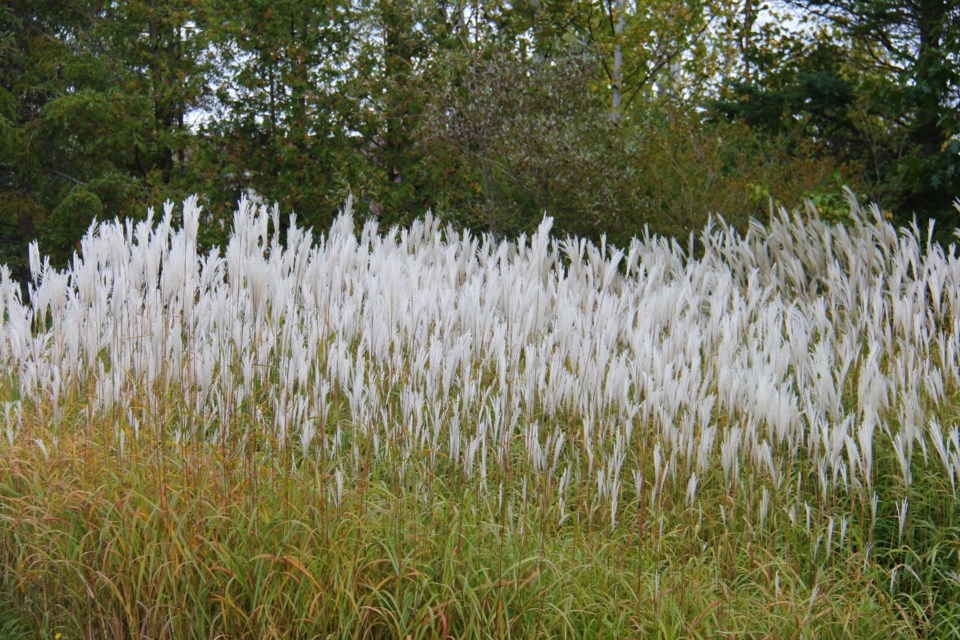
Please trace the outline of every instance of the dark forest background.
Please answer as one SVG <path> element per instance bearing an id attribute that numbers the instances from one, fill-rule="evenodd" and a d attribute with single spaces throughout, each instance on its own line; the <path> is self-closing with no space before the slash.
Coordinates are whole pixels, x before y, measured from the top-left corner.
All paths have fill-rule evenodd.
<path id="1" fill-rule="evenodd" d="M 204 206 L 203 242 L 221 242 L 239 196 L 252 191 L 322 231 L 352 193 L 356 212 L 388 224 L 405 223 L 429 209 L 456 225 L 506 236 L 534 228 L 545 213 L 556 218 L 555 231 L 622 242 L 645 229 L 683 237 L 717 212 L 736 225 L 767 215 L 771 201 L 792 208 L 809 198 L 827 218 L 844 219 L 844 184 L 899 223 L 937 218 L 938 236 L 948 240 L 959 221 L 952 202 L 960 192 L 960 11 L 955 0 L 801 0 L 773 5 L 751 0 L 430 0 L 4 0 L 0 5 L 0 257 L 21 277 L 26 274 L 27 244 L 33 238 L 60 265 L 69 259 L 92 219 L 145 215 L 147 207 L 198 193 Z"/>

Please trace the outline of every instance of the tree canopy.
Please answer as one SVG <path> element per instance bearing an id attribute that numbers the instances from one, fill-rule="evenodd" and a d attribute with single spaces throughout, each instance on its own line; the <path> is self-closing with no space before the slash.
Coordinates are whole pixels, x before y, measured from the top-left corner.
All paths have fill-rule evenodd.
<path id="1" fill-rule="evenodd" d="M 735 224 L 766 215 L 771 200 L 793 207 L 809 197 L 828 215 L 843 217 L 842 185 L 848 185 L 900 220 L 936 218 L 945 239 L 959 223 L 951 203 L 960 193 L 960 9 L 951 0 L 790 0 L 785 2 L 684 0 L 159 0 L 9 0 L 0 7 L 0 260 L 25 275 L 28 242 L 35 238 L 56 261 L 67 261 L 93 218 L 143 214 L 147 207 L 198 192 L 205 206 L 204 242 L 218 243 L 239 195 L 254 192 L 323 230 L 350 193 L 359 212 L 389 224 L 406 222 L 430 208 L 453 223 L 503 235 L 532 229 L 544 214 L 555 216 L 557 231 L 622 241 L 646 228 L 683 237 L 717 212 Z"/>

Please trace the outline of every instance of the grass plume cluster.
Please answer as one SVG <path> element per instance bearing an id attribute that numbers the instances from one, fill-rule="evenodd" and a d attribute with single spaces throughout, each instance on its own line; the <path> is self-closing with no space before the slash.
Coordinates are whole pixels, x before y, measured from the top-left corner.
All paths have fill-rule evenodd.
<path id="1" fill-rule="evenodd" d="M 197 253 L 198 208 L 191 199 L 157 219 L 92 227 L 69 269 L 57 272 L 33 250 L 30 300 L 0 267 L 0 387 L 5 449 L 0 461 L 0 620 L 13 633 L 62 633 L 66 637 L 715 637 L 721 633 L 758 637 L 941 636 L 960 633 L 960 541 L 956 486 L 960 463 L 960 260 L 913 229 L 899 231 L 852 201 L 851 227 L 786 213 L 741 235 L 718 220 L 687 247 L 651 235 L 620 248 L 551 237 L 548 219 L 533 236 L 507 242 L 442 228 L 429 217 L 405 229 L 356 228 L 348 210 L 322 238 L 244 200 L 223 253 Z"/>

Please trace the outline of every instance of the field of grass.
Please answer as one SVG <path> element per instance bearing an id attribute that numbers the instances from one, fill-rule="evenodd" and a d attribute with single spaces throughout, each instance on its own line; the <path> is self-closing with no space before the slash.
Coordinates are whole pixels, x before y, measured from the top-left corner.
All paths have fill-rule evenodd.
<path id="1" fill-rule="evenodd" d="M 406 229 L 355 228 L 348 211 L 323 238 L 243 201 L 224 253 L 200 254 L 195 246 L 201 212 L 191 200 L 143 223 L 108 223 L 91 230 L 69 270 L 55 271 L 34 250 L 29 301 L 0 267 L 0 636 L 15 638 L 718 638 L 960 637 L 960 524 L 956 486 L 960 458 L 960 260 L 916 230 L 898 230 L 855 203 L 847 226 L 787 214 L 743 234 L 713 222 L 686 248 L 657 237 L 640 238 L 624 249 L 550 237 L 548 219 L 534 236 L 508 243 L 442 228 L 429 217 Z"/>

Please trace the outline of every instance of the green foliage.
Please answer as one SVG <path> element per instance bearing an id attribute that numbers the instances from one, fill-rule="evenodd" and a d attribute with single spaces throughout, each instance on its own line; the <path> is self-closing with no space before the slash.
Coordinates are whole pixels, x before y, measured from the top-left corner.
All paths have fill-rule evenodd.
<path id="1" fill-rule="evenodd" d="M 942 232 L 956 227 L 956 213 L 951 204 L 960 187 L 960 146 L 956 139 L 958 131 L 957 101 L 960 89 L 960 12 L 949 3 L 927 0 L 907 4 L 885 0 L 800 0 L 796 5 L 821 17 L 812 40 L 793 35 L 786 38 L 778 30 L 758 32 L 746 56 L 757 72 L 746 81 L 732 79 L 725 96 L 713 104 L 719 113 L 771 134 L 808 142 L 813 153 L 831 157 L 853 181 L 861 183 L 869 196 L 899 216 L 900 220 L 939 218 Z"/>
<path id="2" fill-rule="evenodd" d="M 0 189 L 3 200 L 3 258 L 23 275 L 27 242 L 36 238 L 57 264 L 69 259 L 80 236 L 93 217 L 143 204 L 156 204 L 185 192 L 179 178 L 192 139 L 185 122 L 186 112 L 201 105 L 206 67 L 201 53 L 206 41 L 198 39 L 195 25 L 200 19 L 195 3 L 100 3 L 91 1 L 74 3 L 24 2 L 12 12 L 0 14 L 5 52 L 0 69 Z"/>
<path id="3" fill-rule="evenodd" d="M 906 6 L 887 0 L 796 0 L 795 6 L 817 11 L 824 19 L 813 26 L 784 18 L 784 10 L 749 0 L 740 3 L 664 0 L 646 3 L 552 0 L 546 2 L 346 0 L 208 0 L 54 1 L 12 0 L 0 8 L 0 255 L 23 279 L 27 243 L 35 237 L 58 265 L 68 260 L 84 227 L 95 214 L 139 210 L 194 193 L 205 194 L 204 243 L 216 244 L 238 197 L 252 191 L 322 230 L 351 193 L 358 213 L 390 224 L 406 222 L 429 209 L 457 224 L 508 234 L 530 229 L 548 212 L 562 231 L 624 241 L 645 227 L 683 236 L 715 211 L 737 222 L 766 215 L 769 196 L 792 206 L 808 195 L 819 205 L 840 210 L 839 185 L 848 184 L 902 219 L 940 217 L 939 231 L 947 239 L 956 221 L 951 202 L 960 189 L 957 101 L 960 36 L 957 9 L 938 0 L 925 0 Z"/>
<path id="4" fill-rule="evenodd" d="M 764 218 L 772 196 L 791 207 L 801 204 L 803 197 L 830 189 L 840 194 L 840 171 L 831 160 L 798 153 L 784 141 L 742 125 L 719 122 L 705 123 L 696 109 L 662 106 L 612 120 L 605 98 L 595 90 L 599 63 L 587 53 L 542 61 L 515 62 L 508 53 L 491 51 L 478 61 L 451 67 L 450 88 L 432 103 L 425 126 L 429 163 L 447 174 L 435 185 L 440 211 L 459 215 L 460 224 L 506 234 L 533 230 L 545 213 L 554 217 L 556 231 L 598 239 L 602 234 L 621 245 L 645 228 L 682 237 L 703 226 L 710 214 L 722 214 L 732 223 L 744 225 L 750 217 Z M 760 184 L 765 197 L 749 199 L 750 190 Z"/>

